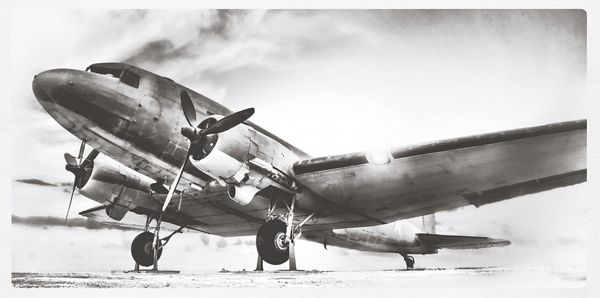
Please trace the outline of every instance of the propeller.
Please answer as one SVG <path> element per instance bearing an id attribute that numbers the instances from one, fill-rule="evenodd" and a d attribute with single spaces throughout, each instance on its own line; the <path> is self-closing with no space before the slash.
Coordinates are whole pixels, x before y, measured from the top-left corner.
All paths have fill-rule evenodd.
<path id="1" fill-rule="evenodd" d="M 162 208 L 160 218 L 170 202 L 183 173 L 185 167 L 191 155 L 196 160 L 200 160 L 206 156 L 209 148 L 207 146 L 214 146 L 218 134 L 226 131 L 244 122 L 254 114 L 254 108 L 250 108 L 239 111 L 224 117 L 205 128 L 200 128 L 200 124 L 197 121 L 196 110 L 192 101 L 188 93 L 184 90 L 179 94 L 184 115 L 189 125 L 181 128 L 181 134 L 190 139 L 190 145 L 183 163 L 177 175 L 170 188 Z"/>
<path id="2" fill-rule="evenodd" d="M 80 148 L 79 153 L 77 158 L 68 153 L 64 153 L 64 158 L 67 164 L 66 163 L 65 169 L 70 172 L 74 174 L 74 178 L 73 187 L 71 191 L 68 208 L 65 219 L 65 223 L 67 222 L 68 216 L 76 188 L 80 188 L 85 180 L 86 175 L 89 175 L 90 171 L 93 167 L 93 160 L 98 156 L 99 152 L 94 149 L 90 153 L 85 159 L 86 160 L 81 161 L 82 159 L 85 147 L 85 142 L 82 142 Z"/>

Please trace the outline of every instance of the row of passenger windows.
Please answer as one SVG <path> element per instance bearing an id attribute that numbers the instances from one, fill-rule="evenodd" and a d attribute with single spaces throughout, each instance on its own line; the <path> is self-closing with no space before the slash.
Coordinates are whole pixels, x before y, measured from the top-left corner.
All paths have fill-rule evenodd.
<path id="1" fill-rule="evenodd" d="M 119 68 L 106 67 L 101 65 L 92 65 L 87 69 L 91 72 L 110 76 L 118 79 L 125 84 L 138 89 L 139 85 L 140 77 L 136 74 L 127 70 Z"/>

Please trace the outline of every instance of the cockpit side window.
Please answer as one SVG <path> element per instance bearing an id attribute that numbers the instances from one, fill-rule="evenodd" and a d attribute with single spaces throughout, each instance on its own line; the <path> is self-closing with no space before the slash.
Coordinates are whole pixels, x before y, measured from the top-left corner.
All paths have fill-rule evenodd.
<path id="1" fill-rule="evenodd" d="M 137 88 L 138 88 L 139 84 L 140 78 L 138 75 L 128 71 L 125 71 L 122 76 L 121 79 L 122 82 L 132 87 Z"/>
<path id="2" fill-rule="evenodd" d="M 94 65 L 93 65 L 87 68 L 91 71 L 91 72 L 110 76 L 116 78 L 120 78 L 123 71 L 121 68 L 113 68 Z"/>

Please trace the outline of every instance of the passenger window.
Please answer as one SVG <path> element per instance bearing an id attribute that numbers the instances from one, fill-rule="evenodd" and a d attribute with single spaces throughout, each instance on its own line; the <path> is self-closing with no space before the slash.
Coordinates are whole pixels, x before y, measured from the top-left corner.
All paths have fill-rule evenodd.
<path id="1" fill-rule="evenodd" d="M 139 84 L 140 77 L 137 75 L 131 72 L 127 71 L 125 71 L 121 78 L 121 81 L 126 84 L 132 87 L 137 88 L 138 88 Z"/>

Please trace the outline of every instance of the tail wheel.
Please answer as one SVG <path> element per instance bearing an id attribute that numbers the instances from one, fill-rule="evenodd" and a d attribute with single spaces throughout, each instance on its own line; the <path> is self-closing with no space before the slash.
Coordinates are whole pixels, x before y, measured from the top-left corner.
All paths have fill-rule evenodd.
<path id="1" fill-rule="evenodd" d="M 408 270 L 412 270 L 414 267 L 415 262 L 414 257 L 410 256 L 405 256 L 404 259 L 406 263 L 407 268 Z"/>
<path id="2" fill-rule="evenodd" d="M 132 243 L 131 248 L 131 253 L 134 260 L 139 264 L 143 266 L 150 266 L 154 264 L 154 253 L 153 248 L 154 234 L 146 231 L 142 233 L 135 237 Z M 162 253 L 162 247 L 158 249 L 157 259 L 159 259 Z"/>
<path id="3" fill-rule="evenodd" d="M 280 220 L 272 220 L 263 224 L 258 231 L 256 239 L 256 244 L 257 250 L 262 259 L 268 263 L 274 265 L 278 265 L 286 262 L 289 258 L 289 245 L 285 242 L 286 234 L 286 224 Z"/>

